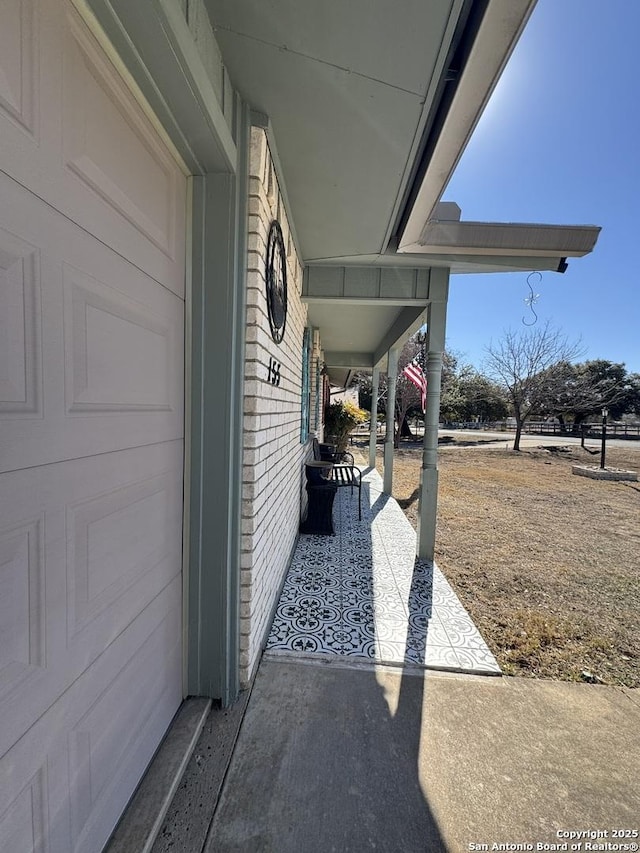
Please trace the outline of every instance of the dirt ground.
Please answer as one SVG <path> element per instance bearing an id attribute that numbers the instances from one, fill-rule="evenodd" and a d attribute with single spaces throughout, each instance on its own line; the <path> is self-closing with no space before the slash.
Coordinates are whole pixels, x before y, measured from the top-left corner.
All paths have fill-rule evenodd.
<path id="1" fill-rule="evenodd" d="M 571 473 L 571 463 L 598 465 L 600 459 L 579 448 L 531 449 L 516 453 L 508 450 L 447 446 L 441 448 L 436 560 L 480 630 L 506 674 L 589 681 L 640 687 L 640 483 L 594 481 Z M 415 527 L 417 517 L 420 449 L 398 449 L 394 465 L 394 495 Z M 608 448 L 607 466 L 640 471 L 640 450 Z"/>

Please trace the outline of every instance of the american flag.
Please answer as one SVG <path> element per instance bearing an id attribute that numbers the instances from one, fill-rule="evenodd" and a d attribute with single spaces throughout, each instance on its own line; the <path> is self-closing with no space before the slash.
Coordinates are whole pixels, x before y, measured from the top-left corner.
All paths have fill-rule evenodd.
<path id="1" fill-rule="evenodd" d="M 423 412 L 426 410 L 426 399 L 427 381 L 422 368 L 417 357 L 407 364 L 402 373 L 421 391 L 421 400 Z"/>

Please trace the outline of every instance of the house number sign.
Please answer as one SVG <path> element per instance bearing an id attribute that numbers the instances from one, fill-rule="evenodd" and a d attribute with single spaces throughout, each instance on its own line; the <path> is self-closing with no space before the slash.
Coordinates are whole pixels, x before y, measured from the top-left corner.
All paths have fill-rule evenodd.
<path id="1" fill-rule="evenodd" d="M 268 315 L 272 338 L 279 345 L 283 339 L 285 331 L 287 313 L 287 275 L 286 254 L 281 227 L 277 220 L 273 220 L 271 224 L 268 237 L 265 274 Z"/>
<path id="2" fill-rule="evenodd" d="M 268 382 L 279 388 L 281 376 L 281 363 L 276 362 L 276 360 L 272 358 L 269 359 L 268 374 Z"/>

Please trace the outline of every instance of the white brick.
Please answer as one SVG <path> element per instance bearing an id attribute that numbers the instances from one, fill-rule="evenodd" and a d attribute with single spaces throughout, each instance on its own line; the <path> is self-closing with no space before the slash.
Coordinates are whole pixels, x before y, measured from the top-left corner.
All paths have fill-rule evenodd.
<path id="1" fill-rule="evenodd" d="M 247 255 L 247 290 L 245 391 L 243 434 L 243 502 L 241 576 L 241 680 L 246 683 L 254 671 L 277 594 L 288 566 L 288 561 L 297 536 L 302 501 L 306 501 L 302 473 L 303 459 L 308 449 L 300 444 L 300 400 L 302 336 L 307 320 L 307 310 L 298 297 L 302 266 L 295 254 L 264 132 L 254 127 L 252 134 L 252 147 L 249 208 L 249 243 Z M 278 347 L 271 338 L 267 313 L 264 283 L 264 251 L 269 225 L 277 210 L 279 214 L 288 253 L 289 294 L 287 326 L 284 340 Z M 279 388 L 268 383 L 268 366 L 270 357 L 281 365 L 281 379 Z"/>

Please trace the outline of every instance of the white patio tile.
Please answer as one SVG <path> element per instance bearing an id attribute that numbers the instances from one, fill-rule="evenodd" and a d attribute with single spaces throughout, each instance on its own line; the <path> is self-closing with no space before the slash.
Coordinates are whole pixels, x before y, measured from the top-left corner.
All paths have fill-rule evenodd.
<path id="1" fill-rule="evenodd" d="M 334 536 L 301 536 L 285 583 L 267 644 L 267 653 L 275 655 L 338 656 L 370 661 L 487 674 L 500 674 L 499 667 L 466 610 L 437 566 L 415 558 L 415 533 L 396 502 L 381 493 L 381 481 L 375 470 L 363 477 L 363 510 L 361 523 L 357 517 L 357 498 L 340 489 L 334 503 Z"/>
<path id="2" fill-rule="evenodd" d="M 406 619 L 397 619 L 384 618 L 376 620 L 374 629 L 375 637 L 379 642 L 392 644 L 406 646 L 408 632 L 409 628 Z"/>
<path id="3" fill-rule="evenodd" d="M 382 663 L 399 665 L 407 663 L 406 656 L 406 644 L 402 642 L 395 642 L 383 640 L 376 640 L 376 658 L 377 662 Z"/>
<path id="4" fill-rule="evenodd" d="M 444 669 L 456 671 L 461 670 L 460 661 L 455 652 L 450 646 L 440 646 L 427 644 L 426 648 L 416 647 L 410 646 L 407 653 L 408 660 L 416 664 L 422 665 L 428 668 Z"/>
<path id="5" fill-rule="evenodd" d="M 433 617 L 421 623 L 410 622 L 409 627 L 409 636 L 413 642 L 420 642 L 424 645 L 448 646 L 452 645 L 448 634 L 444 626 L 437 617 Z"/>
<path id="6" fill-rule="evenodd" d="M 467 671 L 472 671 L 480 673 L 496 674 L 500 674 L 501 670 L 493 656 L 485 646 L 484 650 L 480 649 L 464 648 L 456 648 L 455 651 L 459 661 L 461 669 Z"/>

